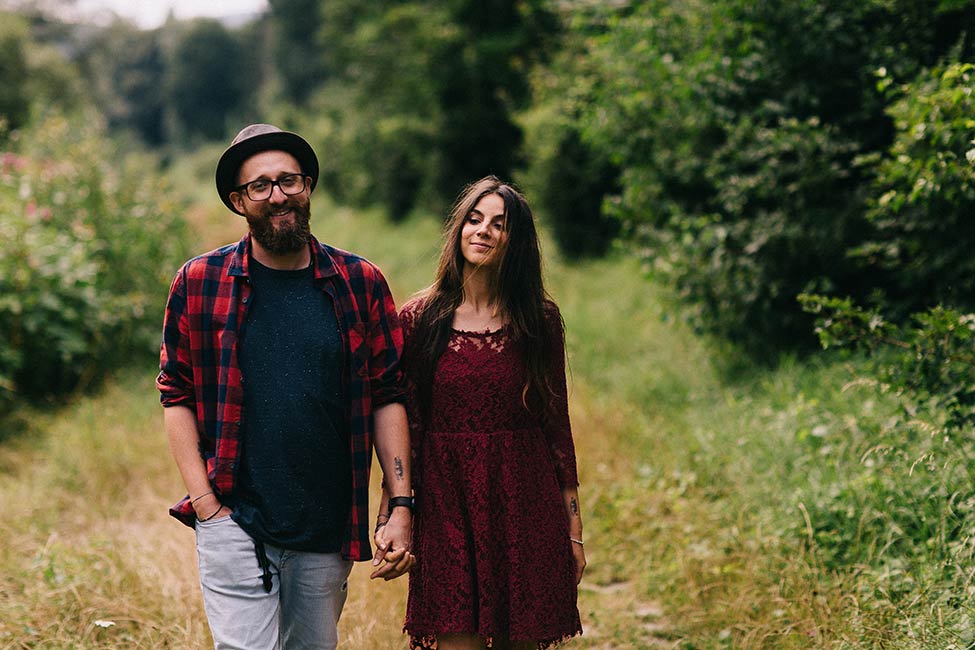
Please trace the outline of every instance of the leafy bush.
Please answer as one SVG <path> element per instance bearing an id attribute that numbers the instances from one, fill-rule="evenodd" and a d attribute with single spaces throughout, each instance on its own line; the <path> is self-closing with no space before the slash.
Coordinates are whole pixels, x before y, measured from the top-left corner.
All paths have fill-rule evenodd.
<path id="1" fill-rule="evenodd" d="M 873 437 L 869 472 L 834 503 L 856 500 L 858 521 L 841 521 L 846 506 L 832 507 L 827 502 L 820 513 L 823 530 L 844 531 L 867 543 L 861 548 L 893 548 L 887 555 L 900 559 L 903 579 L 918 579 L 906 566 L 926 557 L 943 572 L 940 578 L 959 591 L 963 568 L 971 564 L 975 524 L 975 447 L 970 434 L 975 422 L 975 353 L 975 314 L 933 304 L 942 301 L 968 310 L 975 306 L 971 277 L 975 269 L 970 253 L 975 237 L 969 214 L 975 206 L 975 159 L 971 64 L 951 64 L 922 75 L 914 83 L 901 86 L 889 111 L 896 124 L 896 136 L 888 154 L 877 164 L 877 200 L 872 201 L 869 216 L 876 226 L 876 235 L 853 252 L 886 272 L 885 293 L 878 305 L 865 310 L 850 299 L 809 295 L 800 297 L 805 309 L 818 317 L 817 331 L 823 346 L 861 349 L 873 360 L 873 374 L 865 378 L 902 401 L 902 415 Z M 903 315 L 920 307 L 925 309 L 907 318 Z M 881 86 L 892 83 L 886 75 L 881 75 Z M 866 561 L 856 553 L 849 561 Z"/>
<path id="2" fill-rule="evenodd" d="M 890 322 L 876 309 L 864 310 L 849 300 L 805 294 L 799 298 L 805 309 L 818 317 L 816 331 L 823 347 L 844 347 L 864 350 L 877 359 L 878 373 L 886 387 L 910 398 L 913 403 L 910 409 L 913 416 L 925 411 L 935 427 L 947 434 L 965 432 L 975 425 L 975 382 L 972 377 L 975 366 L 975 315 L 939 306 L 913 316 L 913 323 L 898 325 Z"/>
<path id="3" fill-rule="evenodd" d="M 875 237 L 854 252 L 886 272 L 886 301 L 890 310 L 902 315 L 943 302 L 967 309 L 975 308 L 975 257 L 971 253 L 975 240 L 975 224 L 971 217 L 975 209 L 975 100 L 972 91 L 975 80 L 975 64 L 957 63 L 933 69 L 912 83 L 895 88 L 889 75 L 882 71 L 880 81 L 896 99 L 887 111 L 896 124 L 896 136 L 892 145 L 877 167 L 876 200 L 872 201 L 869 216 L 877 229 Z"/>
<path id="4" fill-rule="evenodd" d="M 154 180 L 152 160 L 125 160 L 115 156 L 97 122 L 91 115 L 72 119 L 54 115 L 17 134 L 18 149 L 0 154 L 0 349 L 0 405 L 17 399 L 60 395 L 95 380 L 117 364 L 157 346 L 159 321 L 172 268 L 184 257 L 184 235 L 176 206 L 167 199 L 167 190 Z"/>
<path id="5" fill-rule="evenodd" d="M 659 274 L 674 284 L 697 310 L 697 323 L 759 354 L 776 357 L 781 348 L 812 348 L 811 318 L 796 305 L 795 296 L 804 291 L 833 292 L 865 299 L 883 277 L 863 272 L 868 259 L 846 254 L 872 238 L 875 225 L 866 218 L 874 166 L 893 140 L 895 115 L 885 114 L 886 95 L 877 88 L 875 71 L 883 66 L 898 79 L 910 79 L 945 56 L 970 56 L 971 1 L 943 3 L 934 11 L 907 0 L 869 0 L 865 2 L 754 3 L 746 0 L 694 1 L 655 0 L 650 2 L 610 6 L 595 4 L 565 14 L 574 39 L 572 55 L 559 59 L 561 82 L 548 85 L 567 119 L 575 119 L 585 145 L 620 169 L 618 195 L 602 201 L 605 210 L 621 222 Z"/>

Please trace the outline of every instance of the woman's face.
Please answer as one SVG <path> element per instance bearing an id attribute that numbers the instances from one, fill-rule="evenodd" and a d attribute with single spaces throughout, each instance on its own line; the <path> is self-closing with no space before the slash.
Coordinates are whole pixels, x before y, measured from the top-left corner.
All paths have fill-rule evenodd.
<path id="1" fill-rule="evenodd" d="M 466 263 L 476 266 L 492 266 L 499 260 L 507 237 L 503 199 L 498 194 L 487 194 L 479 200 L 465 219 L 461 234 L 461 253 Z"/>

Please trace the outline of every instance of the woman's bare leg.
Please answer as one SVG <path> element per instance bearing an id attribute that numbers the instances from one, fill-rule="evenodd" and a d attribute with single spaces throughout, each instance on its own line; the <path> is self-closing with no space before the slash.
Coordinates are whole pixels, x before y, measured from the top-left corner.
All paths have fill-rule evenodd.
<path id="1" fill-rule="evenodd" d="M 437 644 L 438 650 L 485 650 L 486 646 L 484 641 L 481 637 L 471 634 L 448 634 L 437 637 Z"/>
<path id="2" fill-rule="evenodd" d="M 494 639 L 492 650 L 536 650 L 539 644 L 532 642 L 514 642 L 498 639 Z"/>

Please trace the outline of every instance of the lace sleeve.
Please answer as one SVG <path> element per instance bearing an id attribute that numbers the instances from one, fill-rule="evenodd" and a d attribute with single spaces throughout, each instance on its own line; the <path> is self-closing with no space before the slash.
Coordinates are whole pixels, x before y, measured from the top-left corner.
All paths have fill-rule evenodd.
<path id="1" fill-rule="evenodd" d="M 420 444 L 422 439 L 422 420 L 420 413 L 415 378 L 415 374 L 411 365 L 413 347 L 416 343 L 414 336 L 416 317 L 419 306 L 416 301 L 410 301 L 402 307 L 399 316 L 404 339 L 404 352 L 402 360 L 403 380 L 403 388 L 405 395 L 405 405 L 408 419 L 411 447 L 411 478 L 414 491 L 418 490 L 421 484 L 422 473 L 421 468 Z"/>
<path id="2" fill-rule="evenodd" d="M 554 303 L 548 303 L 546 311 L 546 322 L 549 329 L 549 348 L 551 363 L 549 380 L 550 392 L 543 426 L 543 430 L 553 458 L 560 487 L 564 489 L 578 486 L 577 467 L 572 434 L 568 411 L 564 335 L 560 313 Z"/>

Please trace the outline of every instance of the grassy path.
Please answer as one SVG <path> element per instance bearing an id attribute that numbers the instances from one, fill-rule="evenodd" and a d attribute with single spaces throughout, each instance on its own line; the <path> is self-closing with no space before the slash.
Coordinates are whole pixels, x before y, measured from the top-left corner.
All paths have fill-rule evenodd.
<path id="1" fill-rule="evenodd" d="M 167 516 L 166 507 L 183 492 L 166 445 L 150 360 L 120 374 L 96 395 L 84 397 L 52 415 L 32 414 L 14 431 L 4 432 L 0 455 L 0 494 L 8 523 L 0 540 L 0 648 L 203 648 L 209 643 L 197 583 L 192 532 Z M 661 608 L 650 596 L 651 568 L 647 565 L 644 514 L 651 505 L 632 480 L 650 456 L 657 417 L 647 408 L 655 393 L 670 393 L 667 356 L 687 353 L 686 345 L 667 335 L 647 286 L 633 277 L 637 269 L 625 263 L 550 268 L 552 291 L 565 310 L 573 376 L 572 415 L 577 440 L 590 569 L 579 598 L 586 635 L 569 647 L 626 648 L 669 647 Z M 324 208 L 316 219 L 316 232 L 331 243 L 363 253 L 384 268 L 399 302 L 430 279 L 438 238 L 435 220 L 392 226 L 371 216 Z M 405 648 L 399 627 L 405 603 L 405 580 L 379 584 L 368 581 L 368 566 L 358 565 L 353 573 L 350 598 L 342 620 L 343 648 Z M 243 224 L 223 214 L 202 212 L 194 216 L 204 248 L 237 238 Z"/>
<path id="2" fill-rule="evenodd" d="M 743 367 L 727 373 L 728 355 L 715 353 L 683 325 L 662 294 L 629 258 L 569 265 L 549 257 L 548 282 L 566 320 L 570 370 L 570 405 L 578 456 L 589 565 L 579 596 L 585 635 L 569 643 L 570 648 L 724 650 L 728 648 L 919 650 L 975 647 L 973 534 L 965 534 L 947 556 L 933 538 L 907 549 L 890 513 L 911 513 L 953 475 L 915 461 L 927 447 L 903 440 L 891 423 L 898 403 L 854 378 L 853 364 L 785 361 L 775 370 Z M 29 413 L 0 435 L 0 498 L 5 514 L 0 544 L 0 648 L 206 648 L 209 644 L 198 588 L 193 533 L 167 516 L 167 507 L 184 491 L 166 445 L 151 359 L 143 359 L 105 385 L 99 393 L 81 398 L 52 414 Z M 325 241 L 362 253 L 383 267 L 399 303 L 430 280 L 440 237 L 435 219 L 418 219 L 394 226 L 371 214 L 355 214 L 317 202 L 315 230 Z M 406 648 L 400 629 L 407 582 L 370 583 L 368 566 L 359 565 L 353 572 L 350 596 L 341 624 L 342 648 Z M 244 222 L 215 209 L 190 212 L 199 251 L 239 238 Z"/>

